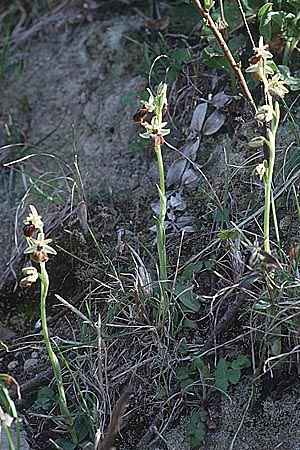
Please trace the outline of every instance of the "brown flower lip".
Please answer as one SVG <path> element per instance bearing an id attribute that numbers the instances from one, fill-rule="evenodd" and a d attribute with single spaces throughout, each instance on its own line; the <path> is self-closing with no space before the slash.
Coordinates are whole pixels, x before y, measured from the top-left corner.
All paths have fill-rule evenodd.
<path id="1" fill-rule="evenodd" d="M 141 108 L 134 114 L 133 119 L 135 123 L 141 124 L 145 121 L 147 117 L 149 112 L 148 108 L 144 106 L 144 107 Z"/>
<path id="2" fill-rule="evenodd" d="M 33 237 L 34 233 L 35 233 L 36 229 L 35 225 L 31 223 L 26 224 L 23 228 L 23 232 L 24 236 L 29 237 Z"/>
<path id="3" fill-rule="evenodd" d="M 46 252 L 46 251 L 39 247 L 38 247 L 36 251 L 32 252 L 30 255 L 31 260 L 37 263 L 46 262 L 50 259 L 49 258 Z"/>

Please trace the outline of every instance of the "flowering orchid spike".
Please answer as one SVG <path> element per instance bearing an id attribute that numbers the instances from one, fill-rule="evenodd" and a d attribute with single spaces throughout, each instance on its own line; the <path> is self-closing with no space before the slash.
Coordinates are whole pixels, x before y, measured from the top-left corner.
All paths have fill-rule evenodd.
<path id="1" fill-rule="evenodd" d="M 31 212 L 26 218 L 24 222 L 25 225 L 31 224 L 35 226 L 35 228 L 41 231 L 43 230 L 43 222 L 40 215 L 38 213 L 36 209 L 33 205 L 29 205 L 29 208 Z"/>

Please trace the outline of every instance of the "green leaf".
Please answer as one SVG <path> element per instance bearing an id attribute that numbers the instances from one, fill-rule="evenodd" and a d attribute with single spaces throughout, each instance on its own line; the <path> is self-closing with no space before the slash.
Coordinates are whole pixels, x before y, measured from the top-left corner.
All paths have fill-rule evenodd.
<path id="1" fill-rule="evenodd" d="M 177 69 L 181 70 L 182 65 L 188 61 L 190 56 L 189 53 L 189 51 L 185 48 L 179 48 L 171 51 L 169 55 L 172 58 L 174 66 L 176 66 Z"/>
<path id="2" fill-rule="evenodd" d="M 193 287 L 191 286 L 187 286 L 177 281 L 175 288 L 175 291 L 177 295 L 177 300 L 181 303 L 182 303 L 184 311 L 187 312 L 195 313 L 199 311 L 201 306 L 200 303 L 195 297 L 192 291 Z"/>
<path id="3" fill-rule="evenodd" d="M 267 3 L 261 7 L 257 14 L 259 21 L 259 29 L 260 33 L 267 41 L 271 39 L 272 35 L 271 17 L 270 17 L 269 13 L 272 11 L 273 5 L 272 3 Z"/>
<path id="4" fill-rule="evenodd" d="M 35 403 L 34 402 L 35 407 L 43 409 L 45 411 L 47 411 L 54 405 L 55 401 L 55 394 L 53 390 L 47 386 L 40 389 L 39 389 Z"/>
<path id="5" fill-rule="evenodd" d="M 214 1 L 212 0 L 204 0 L 204 9 L 207 11 L 209 11 L 212 7 L 214 3 Z"/>
<path id="6" fill-rule="evenodd" d="M 197 370 L 201 370 L 201 372 L 204 368 L 204 364 L 203 360 L 199 357 L 196 357 L 192 362 L 192 369 Z"/>
<path id="7" fill-rule="evenodd" d="M 189 353 L 189 349 L 187 343 L 186 338 L 183 338 L 180 343 L 178 348 L 178 352 L 182 355 L 187 355 Z"/>
<path id="8" fill-rule="evenodd" d="M 228 369 L 227 373 L 228 381 L 232 384 L 237 384 L 240 380 L 241 374 L 241 370 L 239 369 Z"/>
<path id="9" fill-rule="evenodd" d="M 181 368 L 177 368 L 176 373 L 176 378 L 181 381 L 186 379 L 190 376 L 190 372 L 188 368 L 186 367 L 179 367 Z"/>
<path id="10" fill-rule="evenodd" d="M 219 54 L 215 52 L 211 52 L 207 47 L 203 51 L 203 61 L 207 66 L 208 68 L 215 69 L 221 69 L 225 71 L 230 74 L 232 73 L 232 69 L 225 56 Z"/>
<path id="11" fill-rule="evenodd" d="M 273 5 L 270 1 L 269 3 L 267 3 L 260 8 L 257 14 L 257 16 L 260 21 L 264 21 L 266 18 L 269 12 L 272 11 Z"/>
<path id="12" fill-rule="evenodd" d="M 189 281 L 191 280 L 194 273 L 196 273 L 200 272 L 203 268 L 203 261 L 199 261 L 199 262 L 191 264 L 188 265 L 184 270 L 180 278 L 181 280 L 185 281 Z"/>
<path id="13" fill-rule="evenodd" d="M 167 198 L 166 197 L 163 193 L 158 185 L 157 184 L 158 193 L 159 191 L 160 202 L 161 214 L 164 215 L 165 215 L 166 211 Z"/>
<path id="14" fill-rule="evenodd" d="M 228 371 L 228 365 L 227 361 L 223 358 L 222 358 L 218 361 L 215 373 L 215 386 L 219 389 L 225 392 L 227 392 L 228 387 L 229 385 L 227 369 Z"/>
<path id="15" fill-rule="evenodd" d="M 189 319 L 184 319 L 183 324 L 183 328 L 192 329 L 198 329 L 196 322 Z"/>
<path id="16" fill-rule="evenodd" d="M 55 443 L 60 449 L 65 450 L 75 450 L 77 448 L 77 444 L 74 444 L 72 441 L 61 438 L 59 438 Z"/>
<path id="17" fill-rule="evenodd" d="M 277 12 L 270 12 L 269 14 L 270 20 L 271 18 L 272 23 L 276 24 L 280 29 L 281 27 L 285 17 L 285 15 L 284 13 L 280 11 L 275 11 Z"/>
<path id="18" fill-rule="evenodd" d="M 195 380 L 190 377 L 185 379 L 180 382 L 180 385 L 182 389 L 186 389 L 188 392 L 193 391 L 194 387 L 195 386 L 192 386 L 195 381 Z"/>
<path id="19" fill-rule="evenodd" d="M 280 65 L 279 64 L 278 69 L 284 80 L 289 87 L 291 91 L 295 91 L 300 90 L 300 77 L 297 77 L 291 76 L 289 67 L 288 66 Z"/>
<path id="20" fill-rule="evenodd" d="M 203 410 L 194 410 L 191 415 L 188 423 L 186 427 L 186 431 L 190 442 L 191 448 L 198 448 L 203 442 L 205 438 L 206 434 L 206 427 L 205 423 L 207 416 L 203 414 Z"/>
<path id="21" fill-rule="evenodd" d="M 76 431 L 78 442 L 82 442 L 83 440 L 87 438 L 90 432 L 90 423 L 86 416 L 84 415 L 78 415 L 75 420 L 74 427 Z"/>
<path id="22" fill-rule="evenodd" d="M 239 369 L 251 367 L 251 363 L 249 359 L 249 358 L 244 355 L 239 355 L 237 358 L 232 361 L 231 366 L 234 369 Z"/>

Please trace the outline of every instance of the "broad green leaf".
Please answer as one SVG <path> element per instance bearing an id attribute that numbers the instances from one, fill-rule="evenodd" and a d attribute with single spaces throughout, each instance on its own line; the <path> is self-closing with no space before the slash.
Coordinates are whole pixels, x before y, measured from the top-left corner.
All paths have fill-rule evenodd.
<path id="1" fill-rule="evenodd" d="M 195 358 L 192 362 L 192 369 L 194 369 L 198 370 L 198 369 L 202 371 L 203 370 L 205 365 L 204 364 L 203 360 L 199 357 Z"/>
<path id="2" fill-rule="evenodd" d="M 184 281 L 189 281 L 191 280 L 194 273 L 199 273 L 203 268 L 203 261 L 199 261 L 199 262 L 191 264 L 188 265 L 183 272 L 181 276 L 181 279 Z"/>
<path id="3" fill-rule="evenodd" d="M 183 324 L 183 328 L 192 329 L 196 329 L 198 328 L 196 322 L 189 319 L 184 319 Z"/>
<path id="4" fill-rule="evenodd" d="M 60 438 L 61 439 L 57 439 L 57 441 L 55 443 L 60 449 L 65 450 L 75 450 L 77 448 L 77 444 L 75 444 L 71 441 L 66 439 Z"/>
<path id="5" fill-rule="evenodd" d="M 186 427 L 186 431 L 190 442 L 191 448 L 199 448 L 205 438 L 206 434 L 206 427 L 205 422 L 207 419 L 207 415 L 203 414 L 203 410 L 194 410 L 191 415 L 188 423 Z"/>
<path id="6" fill-rule="evenodd" d="M 270 18 L 269 13 L 272 11 L 273 5 L 272 3 L 267 3 L 261 7 L 258 12 L 257 16 L 259 20 L 259 29 L 260 33 L 266 40 L 270 40 L 272 35 L 271 20 L 271 16 Z"/>
<path id="7" fill-rule="evenodd" d="M 82 415 L 78 415 L 75 420 L 74 427 L 75 428 L 78 441 L 79 442 L 81 442 L 88 437 L 90 430 L 90 423 L 86 416 Z"/>
<path id="8" fill-rule="evenodd" d="M 53 390 L 47 386 L 46 386 L 38 390 L 37 398 L 34 405 L 38 408 L 42 408 L 45 411 L 49 410 L 53 405 L 55 401 L 55 394 Z"/>
<path id="9" fill-rule="evenodd" d="M 232 361 L 231 366 L 234 369 L 239 369 L 251 367 L 251 363 L 249 359 L 249 358 L 244 355 L 239 355 L 237 358 Z"/>
<path id="10" fill-rule="evenodd" d="M 239 369 L 228 369 L 227 374 L 228 377 L 228 381 L 232 384 L 237 384 L 240 380 L 241 374 L 241 370 Z"/>
<path id="11" fill-rule="evenodd" d="M 195 297 L 192 291 L 192 286 L 186 286 L 179 282 L 176 283 L 175 291 L 177 295 L 177 299 L 183 306 L 184 311 L 187 312 L 195 313 L 199 311 L 201 306 L 200 303 Z"/>
<path id="12" fill-rule="evenodd" d="M 190 370 L 186 367 L 179 367 L 181 368 L 177 368 L 176 373 L 176 378 L 181 381 L 187 379 L 190 375 Z"/>
<path id="13" fill-rule="evenodd" d="M 227 392 L 227 391 L 229 384 L 227 371 L 228 369 L 228 365 L 227 361 L 223 358 L 222 358 L 218 361 L 215 373 L 215 386 L 219 389 L 225 392 Z"/>
<path id="14" fill-rule="evenodd" d="M 195 381 L 195 380 L 190 377 L 185 379 L 180 382 L 180 385 L 182 389 L 186 389 L 188 391 L 193 391 L 194 386 L 192 386 Z"/>
<path id="15" fill-rule="evenodd" d="M 209 11 L 212 7 L 214 3 L 214 1 L 212 0 L 204 0 L 204 9 L 207 11 Z"/>
<path id="16" fill-rule="evenodd" d="M 180 343 L 178 348 L 178 352 L 182 355 L 187 355 L 189 353 L 189 349 L 186 341 L 186 338 L 183 338 Z"/>
<path id="17" fill-rule="evenodd" d="M 265 19 L 270 11 L 272 11 L 273 5 L 273 3 L 269 2 L 268 2 L 260 8 L 257 14 L 258 19 L 262 21 L 263 20 Z"/>

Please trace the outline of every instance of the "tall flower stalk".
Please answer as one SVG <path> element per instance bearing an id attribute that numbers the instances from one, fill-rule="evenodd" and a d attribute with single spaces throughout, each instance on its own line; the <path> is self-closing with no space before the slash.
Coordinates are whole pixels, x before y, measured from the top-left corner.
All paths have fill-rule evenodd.
<path id="1" fill-rule="evenodd" d="M 260 136 L 256 137 L 249 142 L 250 147 L 256 148 L 263 145 L 265 149 L 265 158 L 263 162 L 257 166 L 257 171 L 264 184 L 265 199 L 264 206 L 264 251 L 271 254 L 270 237 L 270 218 L 272 202 L 272 184 L 274 168 L 276 157 L 276 139 L 280 117 L 280 107 L 277 99 L 283 97 L 288 91 L 278 73 L 274 74 L 272 55 L 268 50 L 268 45 L 264 45 L 262 36 L 259 42 L 259 46 L 256 48 L 253 56 L 250 60 L 250 66 L 245 70 L 251 73 L 254 79 L 262 83 L 264 92 L 265 104 L 257 109 L 256 118 L 259 122 L 265 125 L 266 132 L 264 136 Z"/>
<path id="2" fill-rule="evenodd" d="M 167 202 L 165 184 L 164 164 L 162 154 L 162 146 L 164 143 L 164 137 L 170 133 L 170 130 L 165 128 L 167 122 L 163 122 L 163 115 L 167 107 L 167 85 L 164 83 L 160 83 L 155 94 L 148 88 L 149 96 L 148 101 L 143 103 L 141 110 L 143 113 L 139 121 L 142 126 L 146 129 L 146 132 L 140 134 L 140 136 L 146 139 L 152 139 L 156 156 L 159 173 L 159 186 L 157 186 L 160 200 L 160 208 L 159 217 L 156 218 L 157 240 L 157 246 L 159 262 L 159 275 L 161 295 L 159 314 L 159 322 L 161 326 L 164 322 L 168 311 L 169 303 L 167 291 L 167 263 L 166 244 L 165 221 L 167 209 Z M 149 114 L 153 114 L 150 123 L 146 120 Z"/>
<path id="3" fill-rule="evenodd" d="M 34 206 L 29 206 L 31 212 L 24 222 L 24 233 L 28 246 L 24 253 L 30 256 L 31 261 L 39 265 L 39 271 L 33 266 L 26 267 L 22 269 L 23 277 L 20 283 L 21 287 L 29 287 L 39 279 L 40 281 L 40 314 L 43 337 L 57 385 L 60 410 L 61 414 L 64 418 L 65 422 L 68 427 L 74 441 L 76 443 L 76 434 L 73 425 L 73 419 L 68 407 L 63 382 L 61 368 L 57 357 L 53 349 L 49 335 L 47 321 L 46 303 L 49 287 L 49 277 L 46 268 L 46 264 L 49 258 L 48 254 L 56 255 L 56 251 L 50 246 L 52 239 L 45 239 L 44 230 L 44 226 L 41 217 Z"/>

